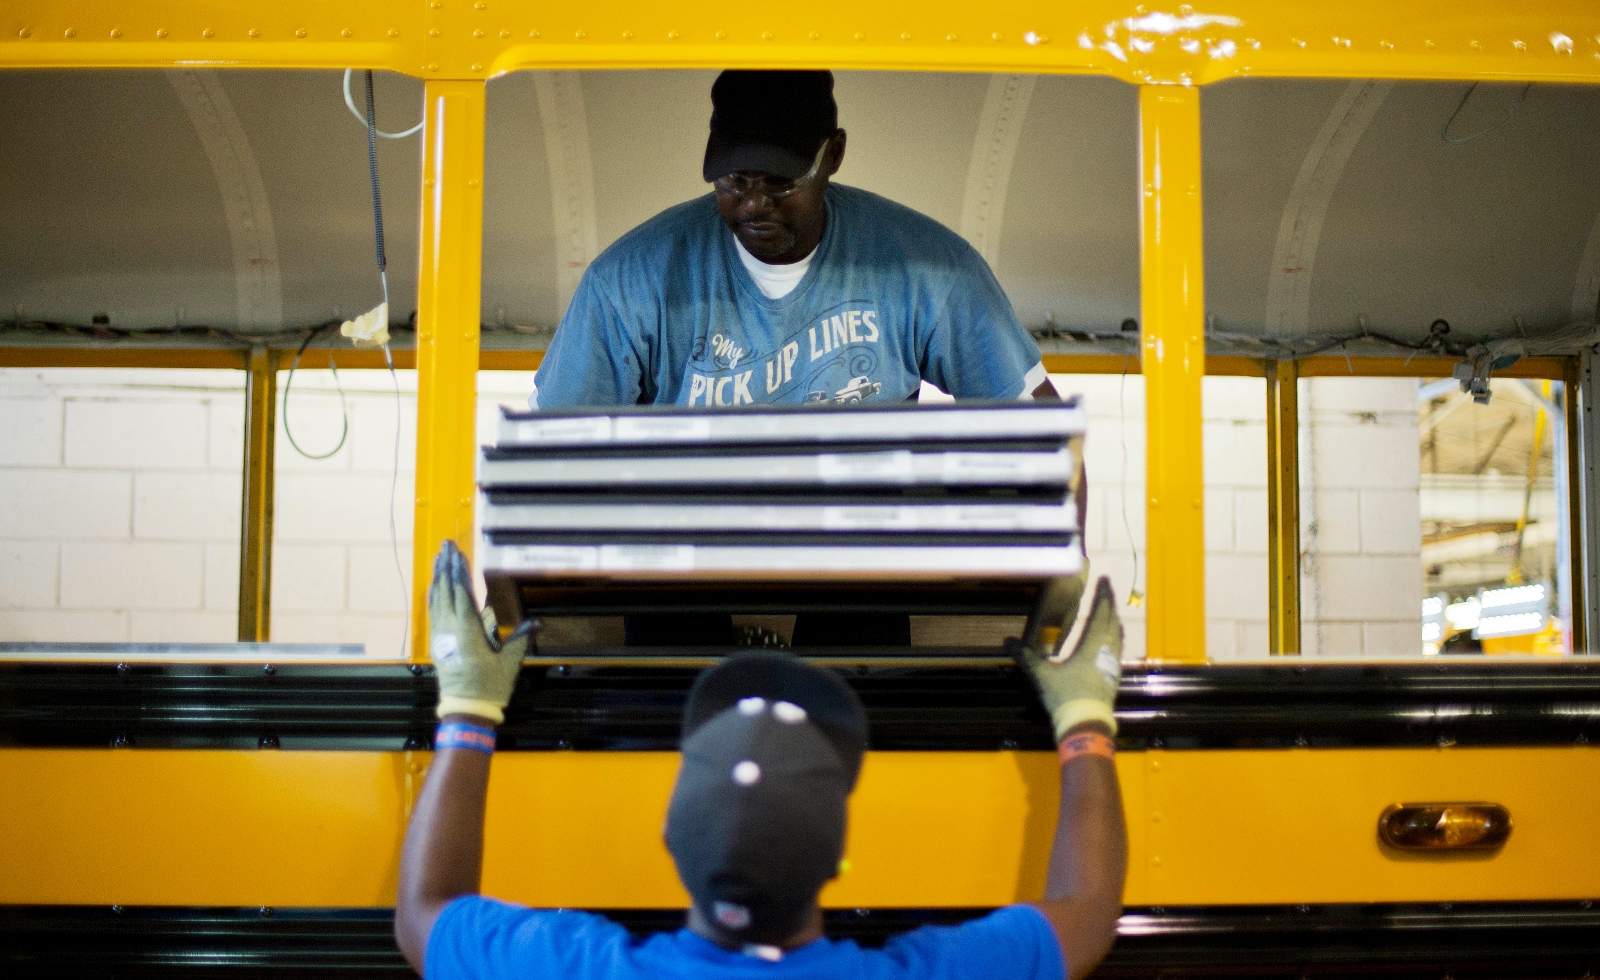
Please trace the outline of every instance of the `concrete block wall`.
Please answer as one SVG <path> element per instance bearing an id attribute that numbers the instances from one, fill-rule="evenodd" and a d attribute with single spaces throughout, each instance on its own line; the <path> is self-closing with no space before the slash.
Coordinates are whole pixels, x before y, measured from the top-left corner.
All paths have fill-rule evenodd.
<path id="1" fill-rule="evenodd" d="M 1306 653 L 1346 656 L 1416 655 L 1421 649 L 1420 605 L 1423 596 L 1417 384 L 1413 378 L 1329 378 L 1301 379 L 1302 642 Z"/>
<path id="2" fill-rule="evenodd" d="M 231 371 L 150 370 L 145 371 L 0 369 L 0 564 L 0 640 L 145 642 L 233 640 L 236 629 L 236 591 L 242 445 L 242 373 Z"/>
<path id="3" fill-rule="evenodd" d="M 1222 660 L 1266 653 L 1267 631 L 1265 385 L 1261 379 L 1209 377 L 1203 381 L 1207 628 L 1206 645 L 1210 658 Z M 1085 447 L 1085 463 L 1090 487 L 1085 542 L 1093 575 L 1109 574 L 1121 598 L 1133 587 L 1146 590 L 1144 386 L 1140 375 L 1054 375 L 1054 384 L 1064 394 L 1081 393 L 1091 421 Z M 1123 605 L 1127 658 L 1143 658 L 1145 651 L 1145 607 Z"/>
<path id="4" fill-rule="evenodd" d="M 229 641 L 235 636 L 243 376 L 237 371 L 0 370 L 0 533 L 0 640 Z M 341 372 L 350 424 L 345 444 L 324 460 L 305 459 L 290 445 L 279 400 L 272 634 L 279 641 L 364 643 L 370 656 L 400 656 L 408 596 L 415 436 L 415 376 L 401 372 L 399 472 L 394 472 L 396 400 L 387 372 Z M 1421 579 L 1414 382 L 1404 379 L 1316 379 L 1302 395 L 1306 532 L 1307 652 L 1372 654 L 1408 652 L 1417 645 Z M 1218 660 L 1266 653 L 1267 604 L 1264 383 L 1258 379 L 1212 377 L 1204 386 L 1208 650 Z M 1083 394 L 1092 420 L 1086 460 L 1091 484 L 1086 542 L 1094 574 L 1110 574 L 1120 593 L 1145 588 L 1143 380 L 1138 376 L 1056 376 L 1058 389 Z M 342 410 L 329 372 L 308 369 L 297 372 L 287 418 L 297 442 L 315 455 L 339 443 Z M 479 439 L 490 441 L 497 404 L 524 402 L 530 378 L 520 372 L 483 372 L 479 378 Z M 1144 656 L 1143 607 L 1124 607 L 1130 657 Z M 391 501 L 401 569 L 396 571 L 389 524 Z"/>
<path id="5" fill-rule="evenodd" d="M 362 643 L 369 656 L 398 657 L 405 655 L 411 572 L 411 536 L 415 459 L 415 373 L 399 371 L 398 468 L 396 472 L 397 396 L 388 371 L 340 371 L 336 383 L 331 371 L 298 370 L 289 391 L 287 414 L 282 399 L 285 375 L 280 374 L 272 590 L 272 639 L 283 642 Z M 322 458 L 307 458 L 290 443 L 289 434 L 305 453 Z M 342 402 L 336 388 L 341 384 L 345 392 Z"/>
<path id="6" fill-rule="evenodd" d="M 364 643 L 369 656 L 401 656 L 409 649 L 405 611 L 411 594 L 412 532 L 416 413 L 414 373 L 401 372 L 399 471 L 394 481 L 395 394 L 387 371 L 340 372 L 349 408 L 349 435 L 340 451 L 322 460 L 305 459 L 288 444 L 279 417 L 277 511 L 273 576 L 273 639 L 282 641 Z M 290 425 L 299 444 L 313 456 L 326 453 L 338 444 L 342 417 L 330 373 L 298 372 L 290 400 Z M 493 442 L 499 404 L 525 405 L 531 389 L 531 373 L 484 371 L 478 375 L 478 443 Z M 397 572 L 390 542 L 390 482 L 394 482 L 394 525 L 401 569 Z"/>
<path id="7" fill-rule="evenodd" d="M 236 638 L 240 496 L 243 442 L 243 374 L 235 371 L 2 369 L 0 378 L 0 578 L 0 641 L 229 642 Z M 371 656 L 401 656 L 410 591 L 412 503 L 415 461 L 415 377 L 399 373 L 399 470 L 395 472 L 396 394 L 385 371 L 341 371 L 344 410 L 330 371 L 307 368 L 296 372 L 285 417 L 280 373 L 272 589 L 272 638 L 277 641 L 363 643 Z M 480 378 L 480 432 L 489 441 L 498 403 L 525 403 L 530 378 L 518 372 L 484 372 Z M 306 453 L 323 456 L 339 444 L 344 411 L 350 426 L 343 445 L 325 459 L 307 459 L 293 448 L 285 423 Z"/>

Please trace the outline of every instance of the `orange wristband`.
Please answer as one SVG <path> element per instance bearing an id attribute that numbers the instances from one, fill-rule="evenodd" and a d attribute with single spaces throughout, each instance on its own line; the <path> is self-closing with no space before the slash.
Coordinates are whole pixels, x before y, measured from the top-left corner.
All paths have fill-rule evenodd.
<path id="1" fill-rule="evenodd" d="M 1073 735 L 1063 740 L 1058 747 L 1060 761 L 1063 765 L 1080 756 L 1093 755 L 1109 759 L 1114 758 L 1115 746 L 1113 739 L 1101 733 L 1090 731 Z"/>

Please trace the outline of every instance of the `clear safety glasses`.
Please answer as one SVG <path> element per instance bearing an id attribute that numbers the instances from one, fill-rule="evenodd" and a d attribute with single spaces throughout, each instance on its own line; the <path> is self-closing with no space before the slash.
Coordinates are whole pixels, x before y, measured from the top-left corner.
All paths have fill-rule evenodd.
<path id="1" fill-rule="evenodd" d="M 736 197 L 744 198 L 756 191 L 774 201 L 784 199 L 800 191 L 814 180 L 819 172 L 822 161 L 833 139 L 825 139 L 819 149 L 811 167 L 807 173 L 794 180 L 785 180 L 769 176 L 750 177 L 742 173 L 733 173 L 715 178 L 713 182 L 718 190 Z"/>

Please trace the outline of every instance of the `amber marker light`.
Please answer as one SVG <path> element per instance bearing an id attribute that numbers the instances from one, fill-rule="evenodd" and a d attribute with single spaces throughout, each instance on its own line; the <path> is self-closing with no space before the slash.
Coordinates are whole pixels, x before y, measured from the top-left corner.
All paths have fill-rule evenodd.
<path id="1" fill-rule="evenodd" d="M 1511 816 L 1505 807 L 1492 803 L 1426 803 L 1390 805 L 1381 815 L 1378 824 L 1379 837 L 1386 844 L 1397 849 L 1409 851 L 1484 851 L 1498 849 L 1504 845 L 1512 830 Z"/>

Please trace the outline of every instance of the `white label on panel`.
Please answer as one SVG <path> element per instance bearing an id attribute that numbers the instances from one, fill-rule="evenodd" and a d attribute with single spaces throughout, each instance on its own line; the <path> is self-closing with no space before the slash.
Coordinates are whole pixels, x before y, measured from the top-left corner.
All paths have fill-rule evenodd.
<path id="1" fill-rule="evenodd" d="M 615 419 L 614 436 L 618 442 L 651 441 L 706 441 L 710 435 L 710 419 L 703 417 L 674 417 L 624 416 Z"/>
<path id="2" fill-rule="evenodd" d="M 694 569 L 695 548 L 691 545 L 602 545 L 599 550 L 600 568 L 605 571 L 689 571 Z"/>
<path id="3" fill-rule="evenodd" d="M 824 508 L 823 521 L 826 530 L 911 530 L 916 528 L 916 514 L 911 508 L 890 506 L 835 506 Z"/>
<path id="4" fill-rule="evenodd" d="M 527 420 L 518 422 L 515 431 L 517 444 L 563 444 L 609 442 L 612 437 L 611 419 L 606 417 L 583 417 L 579 418 L 558 418 Z"/>
<path id="5" fill-rule="evenodd" d="M 505 547 L 506 567 L 510 570 L 549 571 L 592 571 L 598 569 L 600 562 L 599 549 L 593 546 L 521 545 L 513 545 Z"/>
<path id="6" fill-rule="evenodd" d="M 907 450 L 878 453 L 840 454 L 824 454 L 817 457 L 818 475 L 824 483 L 911 483 L 914 478 L 913 454 Z"/>
<path id="7" fill-rule="evenodd" d="M 1032 457 L 986 453 L 967 453 L 953 452 L 943 454 L 942 465 L 944 481 L 954 483 L 1006 483 L 1032 481 L 1037 469 L 1036 459 Z"/>

